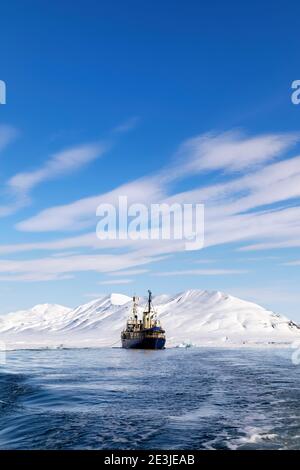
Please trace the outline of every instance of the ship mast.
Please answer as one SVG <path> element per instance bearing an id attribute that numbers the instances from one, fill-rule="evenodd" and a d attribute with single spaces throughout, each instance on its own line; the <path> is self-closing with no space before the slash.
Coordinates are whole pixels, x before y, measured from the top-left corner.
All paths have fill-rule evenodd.
<path id="1" fill-rule="evenodd" d="M 137 321 L 138 317 L 138 310 L 137 312 L 138 302 L 139 298 L 135 295 L 133 297 L 133 301 L 132 316 L 135 321 Z"/>
<path id="2" fill-rule="evenodd" d="M 149 289 L 148 292 L 148 311 L 149 315 L 151 311 L 152 297 L 152 293 Z"/>
<path id="3" fill-rule="evenodd" d="M 153 312 L 152 301 L 152 293 L 149 289 L 148 291 L 148 295 L 147 308 L 144 312 L 143 315 L 143 328 L 145 328 L 147 329 L 152 327 L 152 321 L 153 313 L 150 312 Z"/>

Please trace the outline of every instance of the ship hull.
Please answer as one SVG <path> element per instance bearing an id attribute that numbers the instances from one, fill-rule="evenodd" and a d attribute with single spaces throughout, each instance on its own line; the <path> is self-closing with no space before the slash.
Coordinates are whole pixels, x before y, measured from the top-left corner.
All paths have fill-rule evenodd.
<path id="1" fill-rule="evenodd" d="M 164 349 L 166 340 L 162 337 L 158 338 L 148 338 L 143 336 L 139 338 L 122 338 L 122 348 L 129 349 L 144 349 L 159 350 Z"/>

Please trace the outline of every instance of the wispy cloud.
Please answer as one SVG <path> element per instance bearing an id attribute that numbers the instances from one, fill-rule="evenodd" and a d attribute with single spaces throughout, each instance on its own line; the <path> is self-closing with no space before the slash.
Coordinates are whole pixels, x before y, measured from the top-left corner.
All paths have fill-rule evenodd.
<path id="1" fill-rule="evenodd" d="M 287 239 L 282 241 L 269 241 L 262 243 L 260 243 L 252 244 L 240 247 L 236 250 L 241 251 L 254 251 L 269 250 L 274 249 L 291 248 L 300 247 L 300 242 L 299 238 L 293 239 L 289 239 L 286 237 Z"/>
<path id="2" fill-rule="evenodd" d="M 50 257 L 21 260 L 8 260 L 0 259 L 0 275 L 2 280 L 48 280 L 61 279 L 74 273 L 93 271 L 99 273 L 107 273 L 113 271 L 123 270 L 134 267 L 145 265 L 156 260 L 153 258 L 137 256 L 135 253 L 125 253 L 121 256 L 112 254 L 77 255 L 62 257 Z"/>
<path id="3" fill-rule="evenodd" d="M 114 128 L 112 132 L 115 134 L 118 134 L 125 133 L 135 128 L 140 120 L 141 119 L 137 116 L 133 116 L 120 124 Z"/>
<path id="4" fill-rule="evenodd" d="M 141 274 L 144 274 L 150 271 L 147 269 L 135 269 L 133 270 L 126 270 L 108 273 L 111 276 L 133 276 Z"/>
<path id="5" fill-rule="evenodd" d="M 0 152 L 5 149 L 5 147 L 11 143 L 17 136 L 18 134 L 16 129 L 10 126 L 6 125 L 0 125 Z"/>
<path id="6" fill-rule="evenodd" d="M 282 265 L 287 266 L 300 266 L 300 260 L 293 260 L 295 261 L 291 261 L 284 263 L 282 263 Z"/>
<path id="7" fill-rule="evenodd" d="M 29 205 L 31 201 L 31 191 L 38 185 L 46 181 L 49 181 L 65 175 L 71 174 L 96 159 L 102 156 L 108 148 L 108 144 L 103 143 L 90 144 L 82 145 L 64 150 L 53 155 L 40 167 L 31 171 L 18 173 L 9 179 L 3 186 L 3 199 L 7 199 L 8 202 L 4 205 L 0 206 L 0 217 L 5 217 L 15 213 L 21 209 Z M 12 139 L 15 134 L 14 130 L 9 128 L 1 131 L 0 127 L 0 152 L 2 143 L 2 149 Z"/>
<path id="8" fill-rule="evenodd" d="M 237 131 L 232 131 L 221 134 L 208 134 L 194 137 L 183 143 L 179 149 L 176 156 L 178 164 L 173 168 L 173 174 L 178 172 L 177 176 L 182 176 L 183 173 L 190 173 L 207 171 L 212 170 L 223 170 L 227 172 L 235 172 L 263 165 L 279 156 L 299 140 L 299 135 L 295 134 L 269 134 L 258 136 L 248 137 Z"/>
<path id="9" fill-rule="evenodd" d="M 25 231 L 41 231 L 72 230 L 81 229 L 95 224 L 95 214 L 97 206 L 104 201 L 115 205 L 119 195 L 128 195 L 129 203 L 136 202 L 177 202 L 191 201 L 210 203 L 225 196 L 227 206 L 231 203 L 233 207 L 227 209 L 232 213 L 240 211 L 243 203 L 243 211 L 258 204 L 265 204 L 275 199 L 286 198 L 286 181 L 282 181 L 282 189 L 273 193 L 273 199 L 263 187 L 265 183 L 258 173 L 236 179 L 230 182 L 212 186 L 167 197 L 167 193 L 171 191 L 170 184 L 175 177 L 185 177 L 187 172 L 193 174 L 197 171 L 212 170 L 218 168 L 232 170 L 243 169 L 263 163 L 276 157 L 295 143 L 297 137 L 293 134 L 278 134 L 248 138 L 244 138 L 238 133 L 229 133 L 224 135 L 211 137 L 207 136 L 195 138 L 183 144 L 179 154 L 181 158 L 180 162 L 162 170 L 155 175 L 151 175 L 121 186 L 105 194 L 101 194 L 78 200 L 70 204 L 49 208 L 30 218 L 19 223 L 16 228 Z M 280 179 L 280 172 L 284 169 L 279 166 L 277 170 L 272 167 L 273 174 L 265 176 L 271 180 Z M 239 193 L 248 188 L 256 192 L 251 195 L 251 200 L 245 196 L 241 198 Z M 286 174 L 295 172 L 295 168 L 286 169 Z M 231 200 L 234 196 L 238 198 L 238 202 Z M 255 181 L 258 176 L 260 183 Z M 290 194 L 294 190 L 290 187 Z"/>
<path id="10" fill-rule="evenodd" d="M 102 298 L 107 294 L 102 293 L 98 293 L 90 292 L 92 293 L 88 293 L 84 294 L 84 297 L 92 299 L 98 299 Z"/>
<path id="11" fill-rule="evenodd" d="M 249 271 L 245 270 L 225 269 L 190 269 L 188 270 L 166 271 L 156 272 L 152 275 L 165 277 L 174 276 L 203 276 L 201 275 L 210 276 L 226 275 L 247 273 Z"/>
<path id="12" fill-rule="evenodd" d="M 128 284 L 133 282 L 133 280 L 131 279 L 112 279 L 114 280 L 109 280 L 99 281 L 99 283 L 97 284 L 104 285 L 115 285 Z"/>
<path id="13" fill-rule="evenodd" d="M 215 136 L 201 136 L 186 142 L 181 146 L 178 154 L 182 156 L 186 153 L 186 160 L 169 164 L 169 169 L 163 168 L 154 175 L 146 176 L 115 188 L 108 192 L 80 199 L 68 204 L 50 207 L 19 223 L 17 229 L 28 232 L 37 232 L 74 231 L 97 226 L 96 209 L 100 203 L 109 203 L 117 205 L 119 196 L 127 195 L 129 204 L 137 202 L 147 204 L 157 202 L 204 203 L 206 208 L 205 233 L 205 246 L 209 247 L 229 243 L 247 243 L 248 247 L 295 243 L 300 237 L 300 209 L 297 205 L 296 198 L 300 197 L 300 156 L 273 161 L 284 156 L 287 149 L 294 145 L 297 137 L 293 134 L 279 134 L 249 137 L 234 132 Z M 125 240 L 97 240 L 95 232 L 82 235 L 35 243 L 12 244 L 0 246 L 0 253 L 5 254 L 36 250 L 63 251 L 78 248 L 90 248 L 94 250 L 104 250 L 113 261 L 111 265 L 104 261 L 105 270 L 100 272 L 116 272 L 116 276 L 120 278 L 123 274 L 117 271 L 139 265 L 138 259 L 143 259 L 146 264 L 171 254 L 184 251 L 185 243 L 180 240 L 146 240 L 141 241 Z M 186 178 L 196 172 L 215 170 L 220 169 L 231 173 L 229 178 L 218 183 L 206 184 L 192 190 L 178 193 L 173 193 L 173 182 L 177 177 Z M 209 269 L 190 269 L 157 274 L 163 276 L 239 274 L 241 270 Z M 106 256 L 97 254 L 85 256 L 86 270 L 97 270 L 94 264 L 95 258 L 99 264 L 100 256 Z M 73 259 L 71 269 L 63 272 L 75 272 L 82 269 L 82 261 L 77 269 L 76 256 L 61 257 L 59 258 L 66 261 L 66 267 Z M 110 254 L 117 248 L 124 248 L 118 256 Z M 117 258 L 120 263 L 120 267 L 115 266 Z M 27 273 L 32 272 L 28 266 Z M 125 257 L 131 256 L 130 261 Z"/>
<path id="14" fill-rule="evenodd" d="M 11 190 L 17 193 L 26 194 L 39 184 L 46 181 L 65 175 L 69 174 L 74 172 L 103 155 L 107 148 L 106 144 L 102 143 L 95 143 L 93 144 L 89 144 L 77 146 L 57 153 L 51 156 L 41 167 L 30 172 L 26 172 L 18 173 L 9 180 L 7 184 L 10 189 Z"/>
<path id="15" fill-rule="evenodd" d="M 119 196 L 124 195 L 128 197 L 128 204 L 137 203 L 146 203 L 158 201 L 164 197 L 163 188 L 161 188 L 159 182 L 152 178 L 142 178 L 131 183 L 125 184 L 107 193 L 81 199 L 70 204 L 49 208 L 30 218 L 17 224 L 17 229 L 24 231 L 41 232 L 45 231 L 74 230 L 91 227 L 96 225 L 96 209 L 100 203 L 109 203 L 117 206 Z"/>
<path id="16" fill-rule="evenodd" d="M 116 135 L 109 140 L 83 144 L 67 148 L 51 155 L 45 160 L 41 166 L 28 171 L 19 172 L 10 178 L 4 185 L 5 195 L 9 201 L 6 205 L 0 206 L 0 218 L 14 213 L 25 206 L 29 205 L 31 201 L 30 192 L 37 186 L 45 182 L 53 180 L 67 175 L 72 174 L 97 159 L 103 156 L 111 147 L 116 140 L 118 134 L 122 134 L 128 132 L 136 126 L 138 118 L 134 117 L 123 123 L 111 132 Z M 16 130 L 8 126 L 0 126 L 0 153 L 16 135 Z"/>
<path id="17" fill-rule="evenodd" d="M 0 155 L 4 151 L 9 144 L 15 140 L 18 135 L 18 131 L 11 126 L 7 125 L 0 125 Z M 23 206 L 23 202 L 14 200 L 4 204 L 0 205 L 0 217 L 4 217 L 10 215 L 15 212 L 18 208 Z"/>
<path id="18" fill-rule="evenodd" d="M 30 272 L 26 272 L 22 274 L 10 274 L 0 275 L 0 281 L 17 282 L 40 282 L 59 281 L 69 279 L 71 279 L 75 276 L 71 275 L 67 275 L 51 273 L 44 273 L 36 272 L 32 273 Z"/>

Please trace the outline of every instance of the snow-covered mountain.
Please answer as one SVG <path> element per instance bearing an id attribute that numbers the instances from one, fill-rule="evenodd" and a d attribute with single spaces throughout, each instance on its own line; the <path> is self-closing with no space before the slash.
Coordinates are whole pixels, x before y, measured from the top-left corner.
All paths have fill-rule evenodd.
<path id="1" fill-rule="evenodd" d="M 256 304 L 217 291 L 190 290 L 176 295 L 159 295 L 153 299 L 159 317 L 167 335 L 167 346 L 194 345 L 229 346 L 273 344 L 289 344 L 296 340 L 300 342 L 300 326 L 283 316 L 274 313 Z M 124 326 L 132 305 L 130 297 L 119 294 L 111 294 L 72 309 L 58 305 L 45 304 L 36 306 L 31 309 L 7 314 L 0 317 L 0 340 L 9 348 L 72 347 L 99 347 L 120 346 L 120 333 Z M 147 299 L 140 299 L 140 311 L 141 313 Z"/>

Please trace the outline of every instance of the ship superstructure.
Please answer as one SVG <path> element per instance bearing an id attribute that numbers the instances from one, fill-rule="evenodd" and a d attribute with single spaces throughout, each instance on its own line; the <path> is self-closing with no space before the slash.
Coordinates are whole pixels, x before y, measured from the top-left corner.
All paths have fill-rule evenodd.
<path id="1" fill-rule="evenodd" d="M 152 294 L 149 289 L 147 304 L 143 312 L 142 319 L 139 318 L 138 311 L 138 297 L 134 296 L 133 299 L 133 304 L 131 313 L 127 321 L 126 327 L 121 334 L 122 348 L 143 349 L 164 349 L 166 340 L 165 332 L 162 328 L 159 321 L 155 310 L 152 303 Z"/>

